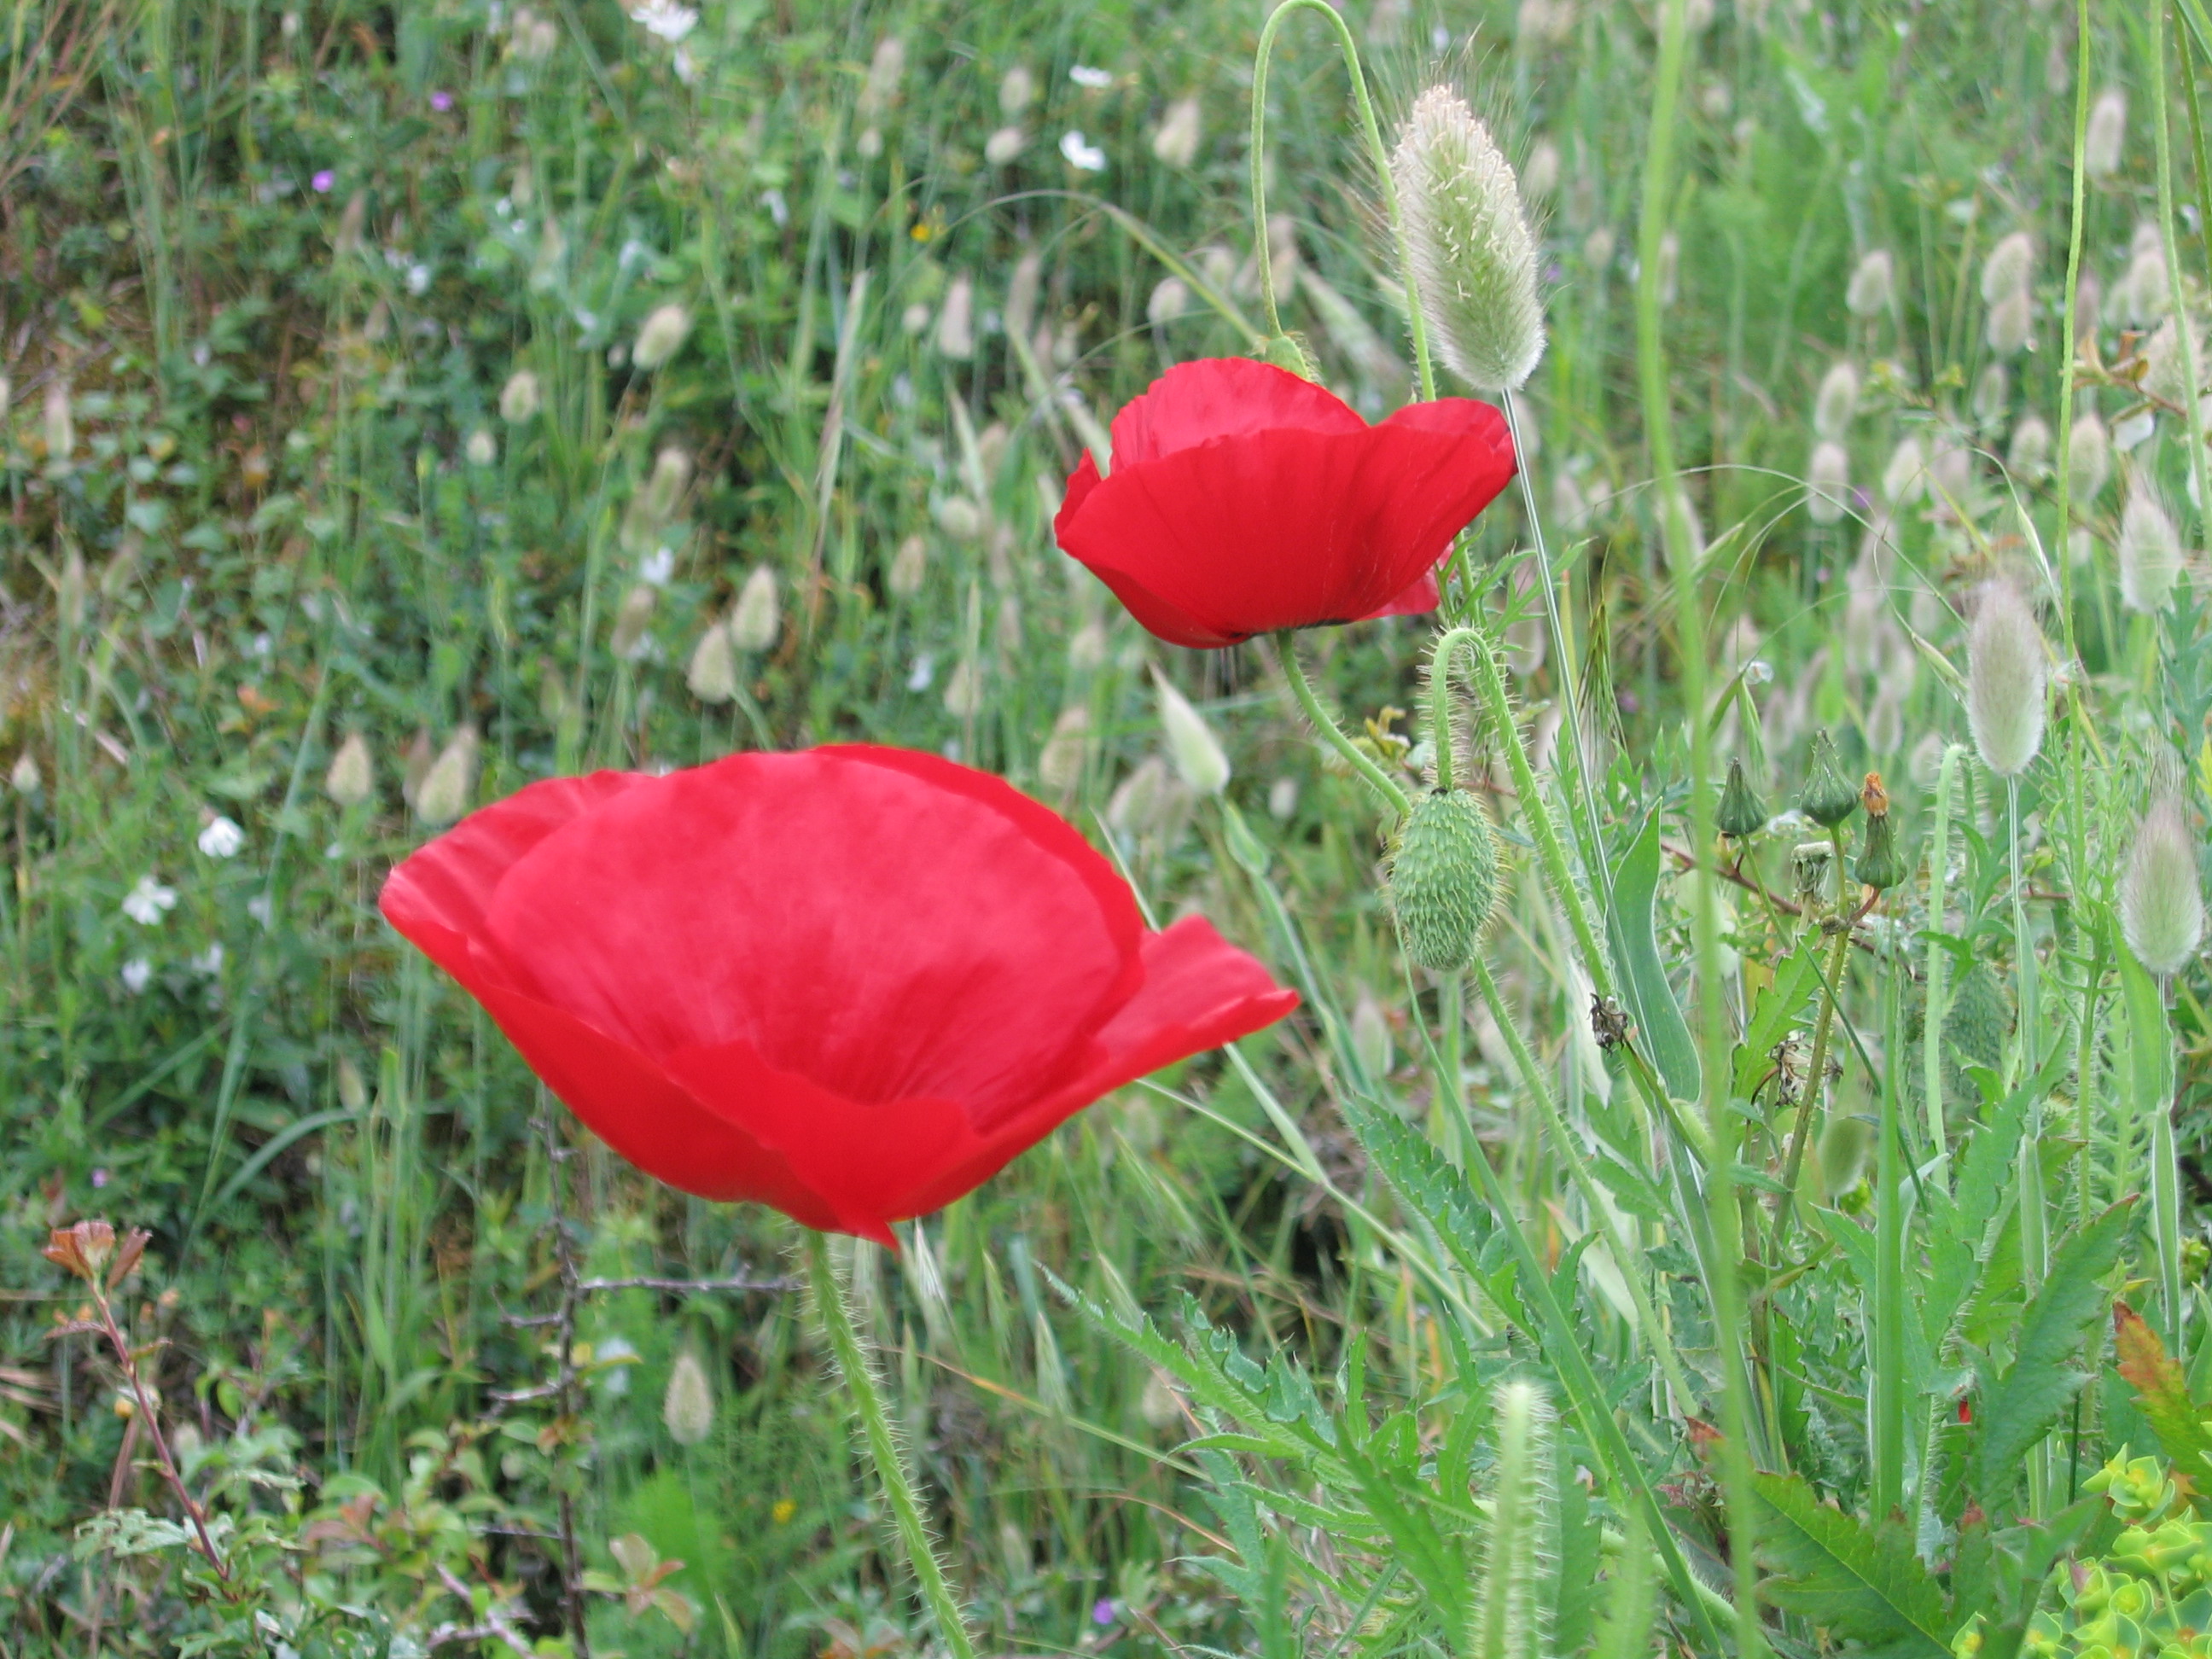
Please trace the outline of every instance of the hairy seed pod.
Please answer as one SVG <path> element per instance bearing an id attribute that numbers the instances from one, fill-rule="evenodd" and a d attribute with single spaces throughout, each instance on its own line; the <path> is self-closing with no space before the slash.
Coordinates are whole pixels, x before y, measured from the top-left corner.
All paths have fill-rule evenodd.
<path id="1" fill-rule="evenodd" d="M 1825 828 L 1833 828 L 1845 821 L 1860 805 L 1860 794 L 1843 774 L 1836 747 L 1826 728 L 1817 731 L 1812 741 L 1805 783 L 1798 804 L 1807 817 Z"/>
<path id="2" fill-rule="evenodd" d="M 1861 386 L 1859 373 L 1849 361 L 1839 361 L 1830 367 L 1820 384 L 1814 404 L 1814 429 L 1819 438 L 1841 441 L 1856 415 Z"/>
<path id="3" fill-rule="evenodd" d="M 1716 814 L 1716 827 L 1722 835 L 1741 841 L 1762 830 L 1768 817 L 1765 805 L 1750 786 L 1741 759 L 1732 757 Z"/>
<path id="4" fill-rule="evenodd" d="M 2204 910 L 2199 885 L 2197 847 L 2185 822 L 2179 796 L 2167 792 L 2154 800 L 2138 826 L 2119 884 L 2118 905 L 2124 940 L 2143 967 L 2154 975 L 2170 975 L 2185 966 L 2196 955 L 2204 931 Z"/>
<path id="5" fill-rule="evenodd" d="M 2127 108 L 2125 93 L 2114 87 L 2100 93 L 2094 103 L 2087 122 L 2081 154 L 2083 171 L 2090 179 L 2108 179 L 2119 172 L 2125 135 Z"/>
<path id="6" fill-rule="evenodd" d="M 1516 389 L 1526 381 L 1544 351 L 1545 334 L 1534 246 L 1513 171 L 1486 129 L 1462 100 L 1445 88 L 1431 88 L 1417 99 L 1392 156 L 1391 169 L 1404 222 L 1413 284 L 1434 345 L 1449 368 L 1478 391 L 1493 393 Z"/>
<path id="7" fill-rule="evenodd" d="M 2152 486 L 2138 474 L 2130 485 L 2120 526 L 2117 549 L 2121 601 L 2125 609 L 2152 616 L 2163 610 L 2172 595 L 2183 562 L 2179 535 L 2172 516 Z"/>
<path id="8" fill-rule="evenodd" d="M 1881 316 L 1891 308 L 1894 288 L 1894 260 L 1888 250 L 1877 249 L 1867 252 L 1856 265 L 1848 284 L 1845 299 L 1846 309 L 1854 316 L 1867 319 Z"/>
<path id="9" fill-rule="evenodd" d="M 1400 830 L 1390 867 L 1389 889 L 1406 955 L 1416 965 L 1440 974 L 1460 971 L 1473 960 L 1495 899 L 1498 872 L 1494 839 L 1485 816 L 1471 793 L 1438 790 L 1419 797 Z"/>
<path id="10" fill-rule="evenodd" d="M 1974 745 L 1984 763 L 1996 775 L 2013 778 L 2023 772 L 2039 752 L 2045 726 L 2048 655 L 2043 635 L 2027 603 L 2010 583 L 1994 580 L 1983 585 L 1968 637 L 1967 710 Z"/>

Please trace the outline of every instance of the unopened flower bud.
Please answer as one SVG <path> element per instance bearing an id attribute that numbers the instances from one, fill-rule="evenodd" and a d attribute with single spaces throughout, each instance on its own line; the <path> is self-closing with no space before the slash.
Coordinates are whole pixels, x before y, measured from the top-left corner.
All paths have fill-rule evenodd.
<path id="1" fill-rule="evenodd" d="M 1815 446 L 1808 465 L 1807 501 L 1808 516 L 1817 524 L 1834 524 L 1842 518 L 1849 503 L 1849 455 L 1841 444 L 1825 440 Z"/>
<path id="2" fill-rule="evenodd" d="M 1981 295 L 1985 304 L 1994 306 L 2007 296 L 2027 289 L 2033 271 L 2034 244 L 2026 231 L 2015 231 L 1999 240 L 1985 259 L 1981 274 Z"/>
<path id="3" fill-rule="evenodd" d="M 1860 391 L 1860 377 L 1855 366 L 1847 361 L 1839 361 L 1832 365 L 1823 378 L 1816 397 L 1814 416 L 1814 429 L 1819 438 L 1841 441 L 1856 415 Z"/>
<path id="4" fill-rule="evenodd" d="M 2171 597 L 2182 564 L 2180 538 L 2172 517 L 2153 488 L 2138 475 L 2130 486 L 2122 517 L 2117 548 L 2120 593 L 2124 607 L 2141 614 L 2154 615 L 2163 610 Z"/>
<path id="5" fill-rule="evenodd" d="M 1152 140 L 1153 155 L 1164 165 L 1179 170 L 1189 167 L 1196 157 L 1201 139 L 1201 108 L 1196 97 L 1185 97 L 1170 104 Z"/>
<path id="6" fill-rule="evenodd" d="M 1888 250 L 1877 249 L 1867 252 L 1856 265 L 1848 284 L 1845 299 L 1846 310 L 1855 316 L 1869 319 L 1887 313 L 1891 308 L 1894 282 L 1894 260 Z"/>
<path id="7" fill-rule="evenodd" d="M 1438 973 L 1457 972 L 1472 962 L 1495 900 L 1498 872 L 1494 839 L 1485 815 L 1473 796 L 1466 792 L 1437 790 L 1419 797 L 1400 830 L 1390 865 L 1389 890 L 1406 955 L 1415 965 Z"/>
<path id="8" fill-rule="evenodd" d="M 1894 826 L 1888 809 L 1889 802 L 1878 773 L 1868 773 L 1861 794 L 1861 803 L 1868 813 L 1864 842 L 1853 870 L 1856 878 L 1864 885 L 1881 891 L 1900 884 L 1907 873 L 1902 855 L 1897 847 Z"/>
<path id="9" fill-rule="evenodd" d="M 611 647 L 617 657 L 623 660 L 636 660 L 642 657 L 650 645 L 650 624 L 657 600 L 656 590 L 647 583 L 638 583 L 629 590 L 618 606 L 611 636 Z"/>
<path id="10" fill-rule="evenodd" d="M 512 374 L 502 390 L 499 404 L 501 419 L 511 424 L 521 424 L 534 417 L 542 405 L 539 381 L 535 374 L 526 369 Z"/>
<path id="11" fill-rule="evenodd" d="M 1160 716 L 1170 757 L 1180 779 L 1198 796 L 1218 794 L 1231 778 L 1230 761 L 1204 718 L 1156 667 L 1153 672 Z"/>
<path id="12" fill-rule="evenodd" d="M 427 825 L 438 828 L 453 823 L 468 811 L 474 793 L 479 740 L 474 725 L 464 724 L 433 763 L 416 791 L 416 808 L 418 817 Z"/>
<path id="13" fill-rule="evenodd" d="M 686 685 L 695 697 L 703 703 L 716 706 L 726 703 L 735 696 L 738 684 L 736 658 L 726 625 L 719 623 L 708 626 L 695 647 L 686 671 Z"/>
<path id="14" fill-rule="evenodd" d="M 1449 368 L 1478 391 L 1495 393 L 1520 387 L 1543 355 L 1545 337 L 1534 247 L 1512 169 L 1486 129 L 1461 99 L 1444 88 L 1431 88 L 1417 99 L 1392 156 L 1391 167 L 1404 222 L 1411 273 L 1433 344 Z"/>
<path id="15" fill-rule="evenodd" d="M 1860 806 L 1859 793 L 1843 774 L 1835 745 L 1826 728 L 1816 732 L 1811 744 L 1806 780 L 1799 801 L 1800 809 L 1809 817 L 1825 828 L 1834 828 L 1850 817 Z"/>
<path id="16" fill-rule="evenodd" d="M 739 651 L 761 652 L 774 647 L 781 630 L 779 595 L 776 575 L 773 567 L 761 563 L 749 575 L 733 606 L 727 625 L 731 644 Z"/>
<path id="17" fill-rule="evenodd" d="M 2185 823 L 2179 795 L 2165 791 L 2155 799 L 2141 821 L 2120 879 L 2118 898 L 2123 935 L 2131 951 L 2149 972 L 2165 976 L 2180 970 L 2195 955 L 2203 935 L 2204 913 L 2198 878 L 2197 848 Z"/>
<path id="18" fill-rule="evenodd" d="M 691 315 L 682 305 L 668 304 L 657 308 L 647 316 L 638 334 L 631 352 L 631 362 L 641 370 L 653 370 L 672 359 L 683 344 L 691 327 Z"/>
<path id="19" fill-rule="evenodd" d="M 1732 758 L 1716 815 L 1716 825 L 1720 833 L 1733 839 L 1746 839 L 1764 828 L 1768 817 L 1765 805 L 1750 785 L 1740 758 Z"/>
<path id="20" fill-rule="evenodd" d="M 2053 442 L 2051 428 L 2040 416 L 2031 413 L 2021 419 L 2014 428 L 2007 454 L 2007 466 L 2015 476 L 2030 480 L 2037 479 L 2048 471 Z"/>
<path id="21" fill-rule="evenodd" d="M 2087 507 L 2101 492 L 2112 473 L 2112 447 L 2110 435 L 2103 422 L 2093 413 L 2079 416 L 2072 428 L 2068 447 L 2069 486 L 2075 507 Z"/>
<path id="22" fill-rule="evenodd" d="M 680 1445 L 690 1446 L 702 1443 L 712 1431 L 716 1409 L 711 1384 L 701 1360 L 688 1348 L 679 1352 L 672 1365 L 663 1401 L 664 1424 L 672 1440 Z"/>
<path id="23" fill-rule="evenodd" d="M 369 760 L 368 740 L 356 732 L 349 733 L 331 759 L 331 769 L 323 775 L 323 793 L 342 806 L 359 806 L 376 787 L 375 769 Z"/>
<path id="24" fill-rule="evenodd" d="M 1984 764 L 1998 776 L 2013 777 L 2024 771 L 2039 750 L 2045 723 L 2047 667 L 2045 642 L 2031 610 L 2016 589 L 2006 581 L 1984 583 L 1968 637 L 1967 712 L 1975 747 Z"/>
<path id="25" fill-rule="evenodd" d="M 2087 126 L 2082 150 L 2082 165 L 2085 173 L 2092 179 L 2108 179 L 2119 171 L 2126 129 L 2127 104 L 2124 92 L 2114 87 L 2100 94 L 2092 107 Z"/>

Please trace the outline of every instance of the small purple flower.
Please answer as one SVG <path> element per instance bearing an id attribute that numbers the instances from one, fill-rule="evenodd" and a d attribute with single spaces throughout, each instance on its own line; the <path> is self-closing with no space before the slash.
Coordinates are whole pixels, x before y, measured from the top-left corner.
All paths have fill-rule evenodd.
<path id="1" fill-rule="evenodd" d="M 315 192 L 326 194 L 334 187 L 336 175 L 332 170 L 325 168 L 316 172 L 312 177 L 311 185 Z"/>
<path id="2" fill-rule="evenodd" d="M 1852 491 L 1852 499 L 1855 507 L 1861 512 L 1869 511 L 1873 505 L 1873 498 L 1869 490 L 1863 486 L 1855 486 Z"/>
<path id="3" fill-rule="evenodd" d="M 1095 1624 L 1102 1627 L 1112 1625 L 1116 1616 L 1115 1604 L 1111 1599 L 1103 1598 L 1096 1602 L 1091 1611 L 1091 1616 Z"/>
<path id="4" fill-rule="evenodd" d="M 110 1178 L 109 1171 L 104 1167 L 94 1169 L 91 1174 L 91 1183 L 95 1189 L 103 1188 L 107 1185 Z"/>
<path id="5" fill-rule="evenodd" d="M 453 101 L 452 96 L 449 93 L 441 90 L 432 93 L 429 102 L 434 111 L 443 113 L 451 110 Z"/>

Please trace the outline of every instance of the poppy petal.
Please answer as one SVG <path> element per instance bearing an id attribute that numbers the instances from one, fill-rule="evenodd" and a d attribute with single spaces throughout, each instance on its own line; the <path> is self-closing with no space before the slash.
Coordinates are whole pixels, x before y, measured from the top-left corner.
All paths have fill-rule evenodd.
<path id="1" fill-rule="evenodd" d="M 1348 434 L 1364 432 L 1369 425 L 1354 410 L 1320 386 L 1257 359 L 1224 358 L 1196 361 L 1174 366 L 1116 415 L 1110 427 L 1114 471 L 1157 459 L 1216 439 L 1283 429 Z"/>
<path id="2" fill-rule="evenodd" d="M 862 1104 L 939 1096 L 987 1111 L 1056 1082 L 1138 986 L 1141 921 L 1125 885 L 1066 822 L 1000 781 L 938 758 L 892 750 L 828 748 L 790 755 L 745 754 L 656 780 L 618 796 L 544 839 L 508 872 L 493 896 L 489 930 L 516 986 L 656 1057 L 743 1042 L 769 1066 Z"/>
<path id="3" fill-rule="evenodd" d="M 1281 430 L 1217 440 L 1143 464 L 1118 466 L 1058 525 L 1061 547 L 1112 585 L 1120 578 L 1154 597 L 1161 611 L 1189 619 L 1189 631 L 1234 641 L 1273 629 L 1338 623 L 1375 614 L 1400 597 L 1443 556 L 1453 535 L 1496 495 L 1513 474 L 1510 448 L 1496 441 L 1504 427 L 1495 410 L 1468 400 L 1452 400 L 1460 429 L 1410 422 L 1342 434 Z"/>

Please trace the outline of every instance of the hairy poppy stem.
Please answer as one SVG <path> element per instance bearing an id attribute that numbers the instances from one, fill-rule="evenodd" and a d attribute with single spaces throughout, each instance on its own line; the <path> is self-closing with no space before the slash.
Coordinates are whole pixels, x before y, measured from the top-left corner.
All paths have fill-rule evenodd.
<path id="1" fill-rule="evenodd" d="M 810 1228 L 805 1233 L 805 1262 L 817 1309 L 861 1420 L 867 1449 L 889 1502 L 909 1562 L 940 1632 L 955 1659 L 975 1659 L 975 1648 L 931 1537 L 915 1485 L 894 1434 L 875 1372 L 854 1320 L 843 1285 L 830 1258 L 826 1236 Z"/>
<path id="2" fill-rule="evenodd" d="M 1297 657 L 1295 632 L 1285 629 L 1275 636 L 1283 672 L 1299 705 L 1321 738 L 1340 755 L 1378 793 L 1401 818 L 1410 811 L 1410 801 L 1404 789 L 1346 736 L 1320 702 Z"/>

